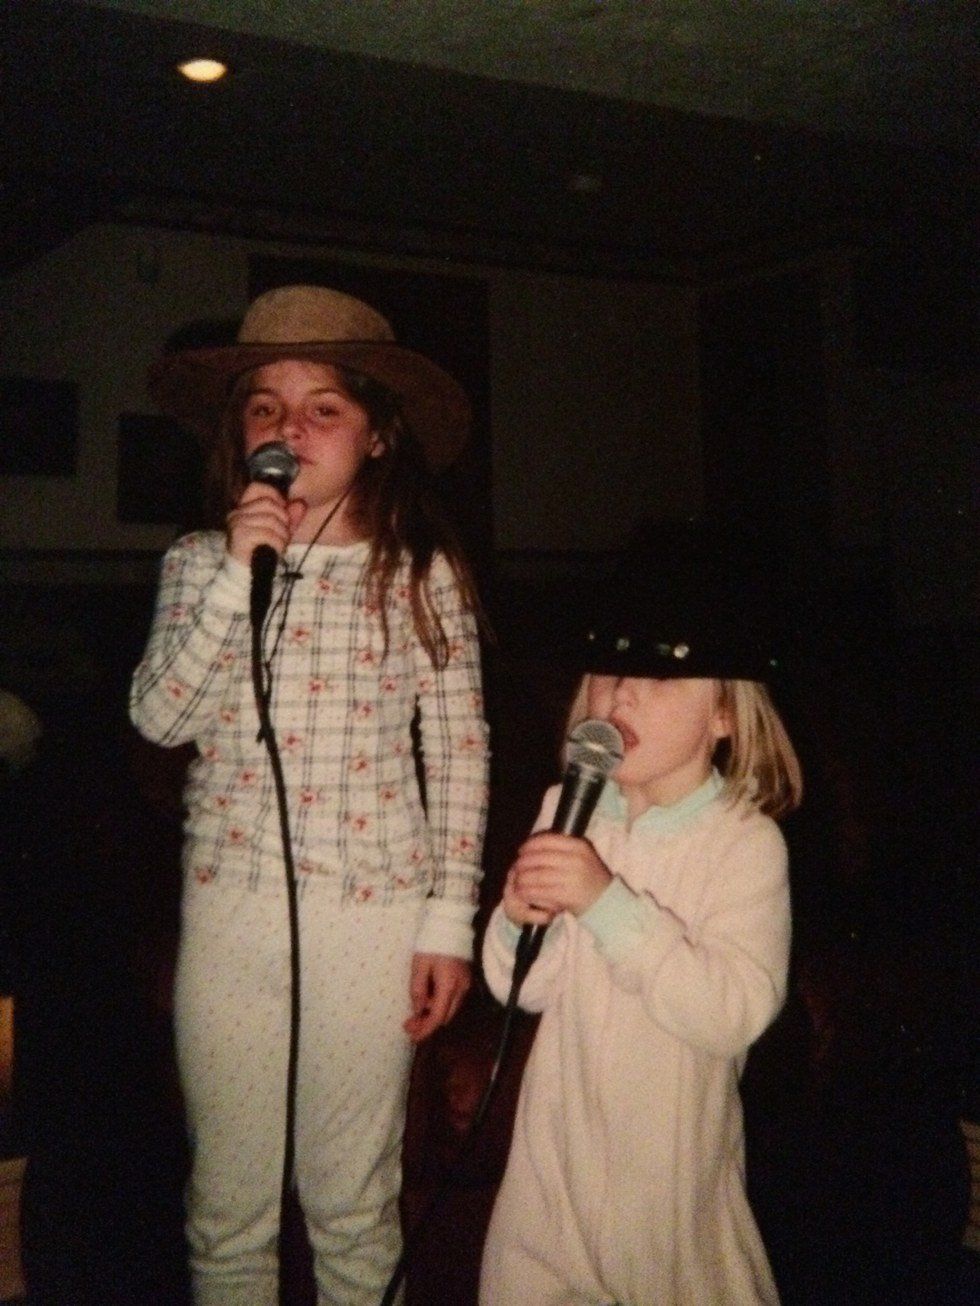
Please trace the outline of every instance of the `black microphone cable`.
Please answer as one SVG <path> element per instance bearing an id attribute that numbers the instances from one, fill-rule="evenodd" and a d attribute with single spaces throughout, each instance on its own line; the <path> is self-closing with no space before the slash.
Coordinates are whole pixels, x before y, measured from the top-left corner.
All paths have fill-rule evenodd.
<path id="1" fill-rule="evenodd" d="M 519 974 L 516 962 L 508 998 L 504 1008 L 504 1015 L 496 1052 L 488 1081 L 448 1172 L 426 1204 L 411 1230 L 406 1234 L 401 1251 L 379 1306 L 393 1306 L 399 1288 L 423 1233 L 450 1195 L 471 1156 L 499 1084 L 500 1074 L 510 1050 L 514 1020 L 518 1009 L 517 1000 L 524 979 L 537 950 Z M 540 938 L 536 946 L 539 951 L 541 943 Z M 542 939 L 545 931 L 540 929 Z"/>
<path id="2" fill-rule="evenodd" d="M 271 661 L 263 660 L 263 640 L 278 557 L 270 545 L 258 545 L 252 554 L 250 595 L 251 671 L 254 698 L 259 721 L 258 739 L 265 744 L 274 783 L 286 880 L 290 946 L 290 1031 L 287 1062 L 285 1135 L 280 1197 L 280 1254 L 285 1206 L 290 1189 L 294 1158 L 295 1108 L 300 1010 L 300 974 L 298 900 L 284 773 L 271 719 L 272 676 Z M 274 441 L 258 446 L 245 462 L 248 481 L 270 485 L 286 498 L 300 467 L 291 450 L 284 443 Z"/>
<path id="3" fill-rule="evenodd" d="M 472 1152 L 499 1084 L 500 1072 L 509 1053 L 520 991 L 530 969 L 540 952 L 548 926 L 524 925 L 516 946 L 514 966 L 495 1057 L 487 1084 L 448 1173 L 404 1239 L 402 1250 L 379 1306 L 392 1306 L 412 1255 L 427 1224 L 447 1199 Z M 590 719 L 580 723 L 570 732 L 566 749 L 566 768 L 558 805 L 549 831 L 580 837 L 584 835 L 606 780 L 623 757 L 623 742 L 619 731 L 607 721 Z"/>
<path id="4" fill-rule="evenodd" d="M 286 1115 L 280 1198 L 279 1244 L 281 1267 L 284 1218 L 292 1183 L 295 1154 L 295 1125 L 301 1002 L 300 938 L 297 883 L 289 819 L 288 800 L 281 758 L 271 718 L 272 665 L 286 622 L 293 585 L 300 577 L 309 553 L 350 494 L 349 486 L 321 523 L 294 570 L 287 574 L 285 590 L 270 613 L 272 586 L 279 559 L 270 545 L 259 545 L 253 553 L 250 604 L 251 642 L 251 676 L 259 726 L 257 739 L 265 743 L 274 782 L 287 893 L 290 967 L 290 1012 L 285 1101 Z M 299 466 L 288 447 L 278 442 L 270 442 L 257 448 L 245 463 L 250 480 L 272 485 L 286 497 Z M 275 609 L 282 606 L 274 643 L 267 659 L 263 654 L 264 643 Z"/>
<path id="5" fill-rule="evenodd" d="M 286 789 L 280 754 L 271 719 L 271 676 L 263 678 L 262 641 L 262 625 L 252 625 L 252 665 L 253 687 L 259 719 L 259 736 L 265 743 L 275 788 L 286 882 L 290 948 L 290 999 L 289 1038 L 286 1087 L 286 1116 L 280 1202 L 280 1253 L 282 1249 L 283 1216 L 291 1185 L 295 1151 L 295 1111 L 300 1019 L 300 949 L 298 901 Z"/>

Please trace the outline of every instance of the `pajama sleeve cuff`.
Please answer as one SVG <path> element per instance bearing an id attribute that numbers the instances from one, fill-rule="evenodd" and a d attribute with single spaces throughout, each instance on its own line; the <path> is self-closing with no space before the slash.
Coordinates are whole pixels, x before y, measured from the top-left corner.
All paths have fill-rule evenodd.
<path id="1" fill-rule="evenodd" d="M 498 923 L 495 928 L 497 937 L 509 954 L 516 954 L 517 948 L 525 927 L 515 924 L 501 911 Z M 560 915 L 546 927 L 540 947 L 542 953 L 546 952 L 553 947 L 562 930 L 562 916 Z"/>
<path id="2" fill-rule="evenodd" d="M 430 897 L 425 903 L 425 910 L 416 940 L 415 952 L 453 956 L 469 961 L 473 955 L 473 934 L 472 919 L 474 910 L 471 906 Z"/>
<path id="3" fill-rule="evenodd" d="M 513 922 L 501 911 L 496 927 L 499 940 L 509 952 L 515 953 L 521 935 L 521 927 Z"/>
<path id="4" fill-rule="evenodd" d="M 644 939 L 649 939 L 661 916 L 660 910 L 648 896 L 635 894 L 620 877 L 615 877 L 592 906 L 579 917 L 580 924 L 592 934 L 601 953 L 613 964 L 625 961 Z"/>

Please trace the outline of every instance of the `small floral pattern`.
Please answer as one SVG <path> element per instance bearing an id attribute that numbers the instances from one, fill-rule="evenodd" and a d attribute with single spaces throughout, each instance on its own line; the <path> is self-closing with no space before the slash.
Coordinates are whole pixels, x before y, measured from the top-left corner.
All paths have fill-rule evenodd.
<path id="1" fill-rule="evenodd" d="M 414 632 L 407 564 L 389 594 L 386 634 L 367 574 L 368 548 L 318 546 L 295 582 L 279 630 L 273 618 L 265 653 L 273 648 L 271 714 L 286 781 L 295 866 L 301 875 L 336 879 L 343 901 L 385 903 L 408 892 L 441 900 L 440 919 L 456 920 L 467 940 L 479 865 L 486 808 L 487 748 L 475 623 L 460 607 L 458 590 L 445 558 L 435 557 L 427 596 L 444 624 L 449 656 L 445 667 L 433 667 Z M 249 572 L 228 562 L 219 533 L 199 533 L 177 541 L 164 560 L 157 613 L 146 652 L 134 678 L 130 709 L 136 725 L 153 740 L 170 745 L 192 740 L 198 745 L 187 788 L 187 871 L 203 883 L 226 875 L 257 887 L 282 876 L 281 838 L 273 781 L 253 699 L 248 611 Z M 422 807 L 410 725 L 419 707 L 426 806 Z"/>

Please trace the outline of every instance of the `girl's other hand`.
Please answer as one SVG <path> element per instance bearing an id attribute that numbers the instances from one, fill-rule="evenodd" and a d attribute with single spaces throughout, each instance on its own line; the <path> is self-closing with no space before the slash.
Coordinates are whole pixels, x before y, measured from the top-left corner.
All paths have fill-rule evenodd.
<path id="1" fill-rule="evenodd" d="M 247 486 L 235 508 L 229 513 L 226 520 L 227 548 L 232 557 L 246 566 L 250 565 L 252 555 L 257 545 L 268 544 L 280 557 L 305 513 L 307 507 L 299 500 L 286 501 L 276 489 L 254 481 Z"/>
<path id="2" fill-rule="evenodd" d="M 588 840 L 544 831 L 533 836 L 522 845 L 507 878 L 504 894 L 504 911 L 515 924 L 547 924 L 558 912 L 566 910 L 579 917 L 596 901 L 612 880 L 612 874 Z"/>
<path id="3" fill-rule="evenodd" d="M 404 1029 L 413 1043 L 419 1043 L 454 1017 L 471 985 L 471 968 L 469 963 L 458 957 L 440 954 L 416 953 L 413 958 L 410 982 L 410 1000 L 413 1014 L 404 1022 Z"/>

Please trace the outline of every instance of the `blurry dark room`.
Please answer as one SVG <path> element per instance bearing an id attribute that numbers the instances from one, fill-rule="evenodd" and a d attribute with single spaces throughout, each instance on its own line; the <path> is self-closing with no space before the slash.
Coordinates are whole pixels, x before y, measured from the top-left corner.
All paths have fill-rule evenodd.
<path id="1" fill-rule="evenodd" d="M 200 518 L 201 455 L 193 437 L 154 412 L 144 377 L 166 342 L 226 340 L 252 295 L 275 285 L 318 281 L 367 298 L 391 318 L 399 339 L 435 357 L 463 382 L 475 405 L 473 440 L 441 486 L 477 573 L 495 633 L 484 657 L 492 778 L 480 924 L 499 897 L 504 871 L 560 767 L 561 715 L 571 683 L 561 657 L 636 522 L 748 525 L 763 545 L 786 657 L 780 703 L 802 756 L 807 799 L 786 824 L 795 908 L 791 992 L 781 1017 L 752 1049 L 743 1079 L 750 1196 L 785 1306 L 966 1306 L 980 1301 L 980 984 L 976 856 L 978 265 L 980 22 L 974 0 L 458 0 L 250 3 L 244 0 L 8 1 L 2 6 L 2 234 L 0 244 L 0 1300 L 43 1306 L 186 1306 L 182 1192 L 188 1159 L 172 1043 L 172 979 L 179 919 L 182 749 L 166 751 L 140 740 L 126 720 L 128 682 L 145 642 L 162 551 Z M 460 1016 L 416 1055 L 405 1143 L 403 1217 L 411 1224 L 450 1177 L 408 1265 L 407 1306 L 469 1306 L 534 1020 L 522 1016 L 492 1111 L 463 1167 L 451 1164 L 496 1055 L 501 1012 L 478 980 Z M 313 1306 L 309 1250 L 296 1212 L 288 1230 L 283 1302 Z M 201 55 L 228 65 L 219 81 L 195 84 L 175 68 Z"/>

